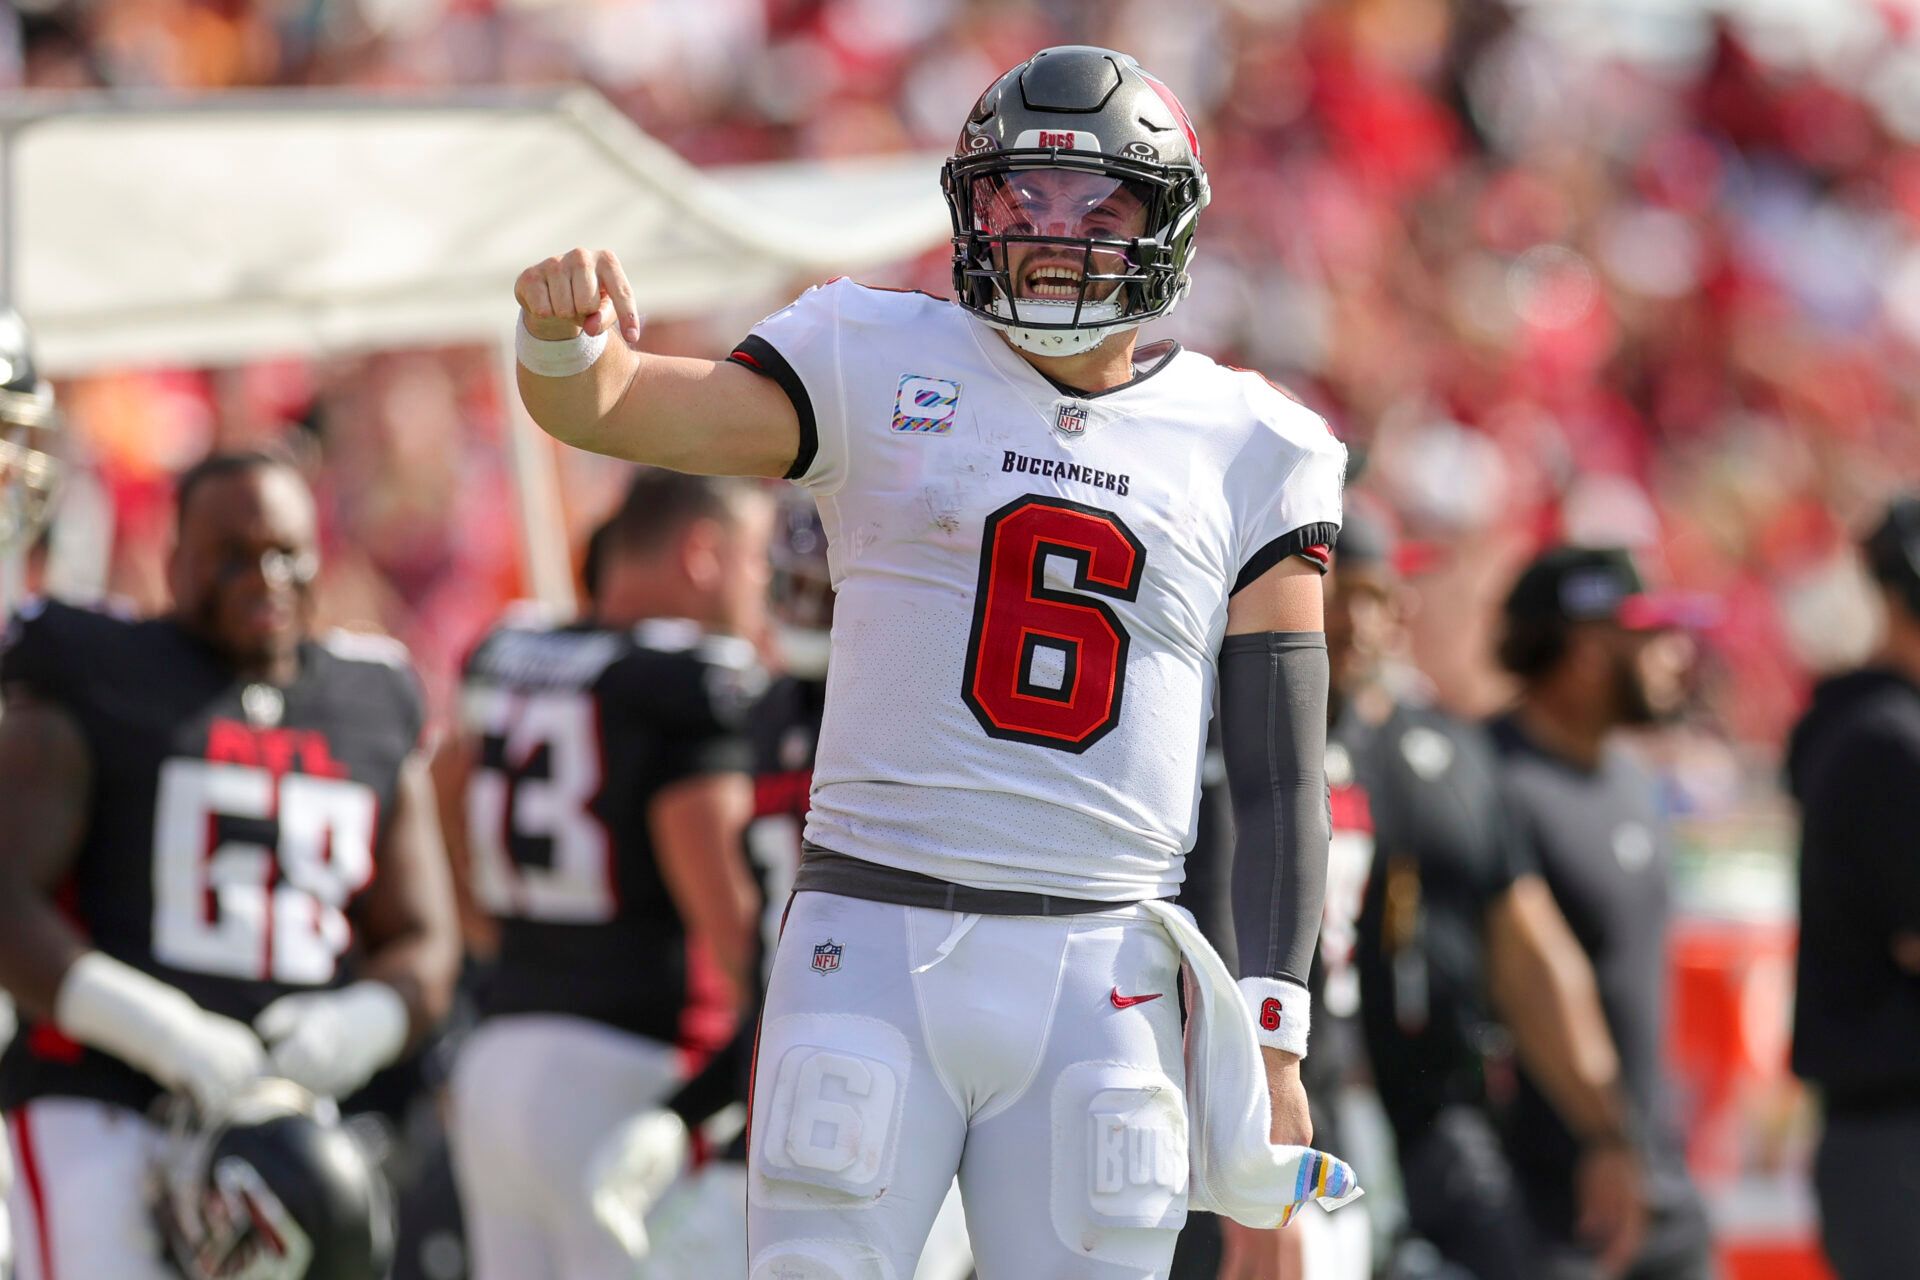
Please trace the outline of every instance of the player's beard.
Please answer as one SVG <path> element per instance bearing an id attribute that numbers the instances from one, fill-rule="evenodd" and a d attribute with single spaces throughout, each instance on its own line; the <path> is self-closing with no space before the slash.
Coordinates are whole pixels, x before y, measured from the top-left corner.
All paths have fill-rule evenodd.
<path id="1" fill-rule="evenodd" d="M 1683 700 L 1676 699 L 1671 707 L 1656 706 L 1647 688 L 1647 684 L 1632 653 L 1616 654 L 1614 667 L 1615 703 L 1618 720 L 1623 726 L 1640 727 L 1670 723 L 1679 719 L 1683 711 Z"/>

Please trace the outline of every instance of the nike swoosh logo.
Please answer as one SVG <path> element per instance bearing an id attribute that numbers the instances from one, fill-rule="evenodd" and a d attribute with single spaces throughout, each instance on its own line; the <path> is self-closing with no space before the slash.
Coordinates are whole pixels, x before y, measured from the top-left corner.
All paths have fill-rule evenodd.
<path id="1" fill-rule="evenodd" d="M 1115 986 L 1111 993 L 1111 1002 L 1115 1008 L 1124 1009 L 1160 998 L 1163 993 L 1154 993 L 1141 995 L 1123 996 Z"/>

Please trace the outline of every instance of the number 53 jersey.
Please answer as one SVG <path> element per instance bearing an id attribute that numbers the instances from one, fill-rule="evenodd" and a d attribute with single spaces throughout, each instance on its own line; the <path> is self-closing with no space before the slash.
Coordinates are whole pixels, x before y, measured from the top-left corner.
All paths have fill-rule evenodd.
<path id="1" fill-rule="evenodd" d="M 969 886 L 1120 902 L 1172 895 L 1196 826 L 1201 758 L 1230 595 L 1292 554 L 1323 560 L 1339 524 L 1346 452 L 1319 417 L 1258 377 L 1168 344 L 1142 350 L 1134 379 L 1095 395 L 1057 386 L 961 309 L 928 295 L 871 289 L 842 279 L 809 292 L 756 327 L 731 358 L 775 380 L 795 404 L 802 443 L 790 477 L 813 492 L 828 534 L 836 597 L 825 713 L 806 838 L 831 851 Z"/>

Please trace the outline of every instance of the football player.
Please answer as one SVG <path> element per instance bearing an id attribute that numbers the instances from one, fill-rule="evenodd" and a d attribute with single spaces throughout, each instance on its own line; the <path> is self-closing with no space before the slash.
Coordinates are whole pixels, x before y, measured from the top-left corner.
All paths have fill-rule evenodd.
<path id="1" fill-rule="evenodd" d="M 144 1112 L 163 1090 L 186 1094 L 209 1116 L 252 1078 L 270 1072 L 326 1096 L 349 1095 L 438 1019 L 448 998 L 458 951 L 449 887 L 420 741 L 422 696 L 401 646 L 381 638 L 312 634 L 310 589 L 317 567 L 315 505 L 297 470 L 263 453 L 215 454 L 180 478 L 170 614 L 140 621 L 44 601 L 15 618 L 0 663 L 0 980 L 19 1005 L 24 1025 L 0 1064 L 0 1099 L 19 1176 L 11 1201 L 24 1280 L 64 1275 L 156 1280 L 167 1275 L 145 1193 L 147 1166 L 159 1134 Z"/>
<path id="2" fill-rule="evenodd" d="M 745 1017 L 737 1038 L 665 1104 L 677 1123 L 644 1120 L 627 1126 L 604 1155 L 618 1184 L 602 1190 L 615 1197 L 615 1215 L 645 1214 L 644 1275 L 648 1280 L 687 1280 L 714 1275 L 745 1275 L 746 1146 L 734 1113 L 743 1111 L 750 1084 L 756 1017 Z M 771 603 L 777 626 L 782 674 L 751 717 L 755 767 L 755 817 L 747 831 L 747 845 L 767 901 L 762 928 L 763 953 L 771 956 L 802 851 L 802 834 L 824 703 L 832 596 L 824 530 L 811 500 L 795 490 L 781 502 L 773 548 L 774 578 Z M 973 1269 L 957 1198 L 950 1194 L 921 1259 L 917 1280 L 966 1277 Z M 685 1163 L 697 1131 L 704 1154 L 664 1196 L 657 1184 Z"/>
<path id="3" fill-rule="evenodd" d="M 1189 1196 L 1269 1227 L 1313 1192 L 1349 1187 L 1351 1171 L 1301 1147 L 1311 1132 L 1297 1065 L 1307 1046 L 1307 966 L 1317 936 L 1329 835 L 1323 765 L 1327 679 L 1319 575 L 1339 520 L 1345 451 L 1317 416 L 1264 381 L 1168 343 L 1138 346 L 1138 329 L 1181 298 L 1208 185 L 1191 123 L 1171 92 L 1124 54 L 1076 45 L 1042 51 L 994 82 L 971 112 L 942 176 L 955 227 L 953 301 L 834 281 L 767 318 L 721 363 L 643 353 L 633 293 L 612 253 L 577 250 L 532 266 L 518 278 L 520 390 L 536 422 L 569 444 L 688 471 L 787 476 L 813 493 L 827 529 L 837 592 L 826 706 L 802 862 L 765 999 L 750 1120 L 749 1245 L 753 1278 L 908 1275 L 956 1170 L 982 1278 L 1164 1276 Z M 1237 823 L 1242 993 L 1188 920 L 1168 908 L 1191 837 L 1208 709 L 1217 679 Z M 1187 1074 L 1175 981 L 1183 957 L 1201 980 L 1195 1072 Z"/>
<path id="4" fill-rule="evenodd" d="M 59 421 L 52 385 L 39 374 L 23 319 L 11 309 L 0 305 L 0 605 L 7 603 L 9 558 L 20 554 L 41 529 L 57 486 L 60 462 L 56 445 Z M 6 1145 L 0 1142 L 0 1280 L 11 1276 L 11 1233 L 6 1204 L 12 1182 L 11 1160 Z M 0 990 L 0 1050 L 12 1039 L 15 1021 L 10 999 Z"/>
<path id="5" fill-rule="evenodd" d="M 747 718 L 765 683 L 750 639 L 763 629 L 773 502 L 759 485 L 649 469 L 636 475 L 619 509 L 592 537 L 586 563 L 590 613 L 566 626 L 509 620 L 482 640 L 466 664 L 465 842 L 475 894 L 498 922 L 499 952 L 478 993 L 482 1020 L 454 1067 L 451 1142 L 477 1280 L 629 1280 L 634 1267 L 621 1241 L 599 1224 L 589 1193 L 596 1150 L 621 1120 L 663 1101 L 734 1034 L 734 1013 L 755 975 L 759 900 L 743 845 L 754 802 Z"/>

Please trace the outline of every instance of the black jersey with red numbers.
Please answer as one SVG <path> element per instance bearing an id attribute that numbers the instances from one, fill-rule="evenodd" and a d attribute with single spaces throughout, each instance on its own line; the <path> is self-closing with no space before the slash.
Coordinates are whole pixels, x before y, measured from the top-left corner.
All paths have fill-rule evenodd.
<path id="1" fill-rule="evenodd" d="M 70 874 L 57 892 L 61 907 L 99 950 L 175 986 L 209 1010 L 249 1023 L 270 1001 L 290 992 L 340 985 L 351 976 L 356 901 L 376 876 L 403 762 L 418 744 L 424 715 L 419 686 L 401 645 L 387 639 L 337 634 L 301 645 L 298 677 L 286 687 L 240 680 L 213 650 L 168 619 L 140 621 L 49 602 L 31 604 L 14 619 L 0 655 L 0 686 L 59 704 L 75 718 L 83 734 L 92 770 L 86 825 Z M 80 1096 L 144 1108 L 159 1091 L 153 1081 L 115 1059 L 77 1045 L 49 1025 L 26 1023 L 0 1063 L 0 1109 L 46 1095 Z"/>
<path id="2" fill-rule="evenodd" d="M 581 1017 L 702 1053 L 718 1048 L 732 1032 L 733 1014 L 716 967 L 689 939 L 658 868 L 650 825 L 653 800 L 671 785 L 699 775 L 751 770 L 747 718 L 765 683 L 750 643 L 710 634 L 683 620 L 650 620 L 628 629 L 505 625 L 488 635 L 468 659 L 463 705 L 467 729 L 480 740 L 480 756 L 467 788 L 467 827 L 475 892 L 500 923 L 500 952 L 480 991 L 483 1016 L 544 1013 Z"/>

